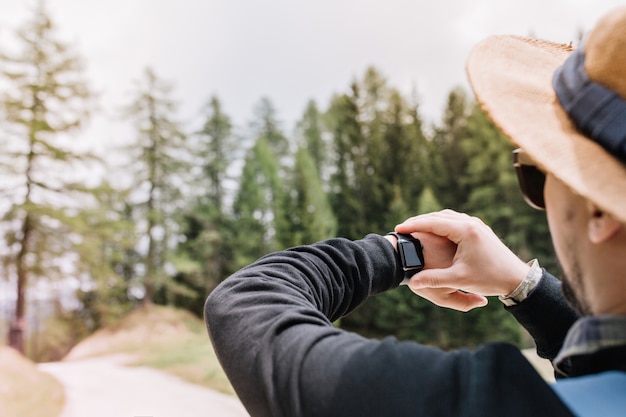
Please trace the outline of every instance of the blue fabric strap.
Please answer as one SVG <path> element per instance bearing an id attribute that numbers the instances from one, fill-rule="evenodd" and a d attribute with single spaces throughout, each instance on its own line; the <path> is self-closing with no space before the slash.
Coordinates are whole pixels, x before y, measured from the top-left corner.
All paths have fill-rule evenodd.
<path id="1" fill-rule="evenodd" d="M 568 378 L 551 385 L 553 389 L 574 415 L 581 417 L 622 417 L 626 415 L 626 373 L 619 371 L 609 371 L 603 373 L 580 377 Z"/>
<path id="2" fill-rule="evenodd" d="M 570 55 L 565 62 L 555 73 L 553 79 L 553 87 L 562 106 L 572 121 L 582 133 L 598 143 L 614 156 L 626 164 L 626 101 L 613 91 L 589 79 L 584 67 L 585 59 L 583 45 Z"/>

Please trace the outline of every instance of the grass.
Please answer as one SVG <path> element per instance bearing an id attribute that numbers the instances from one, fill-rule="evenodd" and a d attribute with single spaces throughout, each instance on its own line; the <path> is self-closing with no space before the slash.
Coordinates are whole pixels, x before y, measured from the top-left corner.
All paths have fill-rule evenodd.
<path id="1" fill-rule="evenodd" d="M 201 339 L 191 338 L 185 341 L 168 345 L 154 346 L 149 352 L 143 352 L 134 364 L 147 366 L 168 372 L 190 382 L 205 386 L 226 394 L 235 395 L 233 389 L 221 368 L 207 336 Z"/>
<path id="2" fill-rule="evenodd" d="M 114 325 L 99 331 L 76 346 L 68 355 L 68 359 L 78 359 L 111 354 L 125 354 L 130 358 L 129 365 L 134 366 L 147 366 L 167 372 L 189 382 L 201 385 L 234 396 L 234 392 L 215 355 L 203 322 L 188 312 L 160 306 L 151 306 L 137 309 Z M 57 417 L 65 401 L 61 385 L 49 375 L 39 371 L 34 364 L 11 349 L 0 346 L 0 417 Z M 527 350 L 523 352 L 547 380 L 553 379 L 549 362 L 539 359 L 534 352 Z"/>
<path id="3" fill-rule="evenodd" d="M 61 384 L 50 375 L 38 370 L 34 363 L 25 358 L 9 347 L 0 346 L 0 416 L 7 417 L 57 417 L 61 412 L 65 399 Z"/>
<path id="4" fill-rule="evenodd" d="M 155 305 L 137 309 L 114 325 L 99 331 L 75 347 L 68 356 L 68 360 L 110 354 L 126 354 L 130 356 L 129 365 L 147 366 L 167 372 L 187 381 L 197 384 L 231 395 L 235 394 L 216 357 L 205 328 L 204 322 L 186 311 Z"/>
<path id="5" fill-rule="evenodd" d="M 231 395 L 235 394 L 216 357 L 205 328 L 204 322 L 186 311 L 160 306 L 150 306 L 137 309 L 113 326 L 100 330 L 74 348 L 67 357 L 71 359 L 101 355 L 122 353 L 130 356 L 129 365 L 146 366 L 167 372 L 187 381 L 197 384 Z M 532 348 L 522 351 L 546 380 L 554 381 L 553 371 L 549 362 L 538 357 Z"/>

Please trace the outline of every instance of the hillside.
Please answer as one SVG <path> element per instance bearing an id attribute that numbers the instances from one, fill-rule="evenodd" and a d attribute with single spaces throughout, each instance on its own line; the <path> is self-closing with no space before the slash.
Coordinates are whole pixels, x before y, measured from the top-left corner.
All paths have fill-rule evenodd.
<path id="1" fill-rule="evenodd" d="M 153 305 L 151 306 L 138 308 L 121 320 L 116 325 L 101 329 L 74 347 L 64 360 L 70 361 L 105 355 L 124 355 L 124 361 L 129 365 L 147 366 L 165 371 L 190 382 L 205 386 L 227 394 L 235 395 L 216 358 L 203 322 L 188 311 Z"/>
<path id="2" fill-rule="evenodd" d="M 0 417 L 58 417 L 64 403 L 64 395 L 62 385 L 49 374 L 39 371 L 34 363 L 25 358 L 13 349 L 5 346 L 0 346 Z"/>

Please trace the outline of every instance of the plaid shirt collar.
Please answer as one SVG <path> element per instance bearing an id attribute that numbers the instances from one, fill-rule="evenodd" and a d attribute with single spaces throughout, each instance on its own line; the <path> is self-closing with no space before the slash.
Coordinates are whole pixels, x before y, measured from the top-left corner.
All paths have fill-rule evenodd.
<path id="1" fill-rule="evenodd" d="M 563 375 L 567 376 L 571 374 L 570 369 L 573 360 L 578 357 L 590 357 L 603 350 L 622 347 L 626 349 L 626 316 L 603 316 L 591 317 L 580 318 L 570 329 L 564 341 L 563 347 L 553 362 L 555 369 Z"/>

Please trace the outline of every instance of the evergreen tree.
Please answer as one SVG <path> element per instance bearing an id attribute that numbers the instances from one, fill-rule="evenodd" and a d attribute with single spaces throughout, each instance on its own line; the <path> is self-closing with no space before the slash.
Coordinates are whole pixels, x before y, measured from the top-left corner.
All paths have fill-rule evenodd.
<path id="1" fill-rule="evenodd" d="M 330 163 L 333 167 L 330 183 L 330 198 L 332 207 L 338 222 L 338 228 L 337 232 L 339 236 L 353 239 L 360 238 L 367 226 L 365 222 L 365 209 L 361 201 L 356 175 L 356 167 L 364 155 L 366 146 L 361 123 L 359 119 L 359 112 L 356 101 L 358 93 L 357 85 L 352 85 L 352 95 L 346 94 L 335 96 L 330 105 L 326 117 L 328 121 L 330 134 L 332 138 L 332 158 Z"/>
<path id="2" fill-rule="evenodd" d="M 97 203 L 94 207 L 85 210 L 84 215 L 86 220 L 81 235 L 85 237 L 77 251 L 88 267 L 86 273 L 79 277 L 83 283 L 77 294 L 82 306 L 77 312 L 83 327 L 90 333 L 107 324 L 114 322 L 131 309 L 136 301 L 132 295 L 132 289 L 138 278 L 136 265 L 142 261 L 137 249 L 138 239 L 131 206 L 127 203 L 130 190 L 114 188 L 110 183 L 105 182 L 93 190 Z"/>
<path id="3" fill-rule="evenodd" d="M 268 98 L 264 97 L 260 101 L 255 108 L 255 119 L 252 123 L 254 138 L 264 138 L 273 154 L 275 154 L 280 162 L 289 152 L 289 141 L 280 128 L 280 124 L 277 118 L 277 113 L 273 104 Z"/>
<path id="4" fill-rule="evenodd" d="M 179 230 L 177 215 L 183 206 L 183 197 L 188 183 L 186 175 L 189 171 L 189 158 L 185 143 L 186 137 L 183 133 L 179 123 L 175 120 L 176 104 L 171 98 L 171 86 L 157 77 L 151 69 L 146 69 L 143 79 L 138 85 L 134 100 L 127 110 L 137 129 L 136 143 L 130 147 L 134 183 L 132 187 L 136 192 L 131 196 L 134 213 L 139 216 L 137 224 L 142 229 L 140 233 L 147 249 L 143 257 L 143 268 L 144 304 L 151 304 L 154 293 L 160 286 L 174 284 L 167 281 L 168 276 L 165 271 L 165 265 L 171 257 L 170 250 Z"/>
<path id="5" fill-rule="evenodd" d="M 362 127 L 363 139 L 363 152 L 356 160 L 354 167 L 355 183 L 355 191 L 363 211 L 364 224 L 359 234 L 363 235 L 370 232 L 377 232 L 382 233 L 389 228 L 384 222 L 388 208 L 389 198 L 392 187 L 387 174 L 384 170 L 385 159 L 390 157 L 385 135 L 385 122 L 383 114 L 390 106 L 389 98 L 390 92 L 386 79 L 375 68 L 371 67 L 366 70 L 362 79 L 357 85 L 357 99 L 359 118 Z"/>
<path id="6" fill-rule="evenodd" d="M 237 248 L 236 265 L 241 267 L 250 263 L 265 254 L 285 246 L 281 240 L 290 241 L 286 231 L 289 227 L 285 223 L 287 217 L 285 200 L 284 184 L 280 174 L 279 162 L 266 137 L 261 136 L 247 154 L 241 177 L 240 188 L 234 202 L 233 209 L 236 223 L 233 233 Z"/>
<path id="7" fill-rule="evenodd" d="M 341 234 L 351 238 L 358 238 L 369 232 L 382 233 L 404 218 L 397 218 L 397 209 L 401 204 L 407 209 L 403 216 L 413 215 L 429 169 L 426 138 L 422 130 L 421 119 L 416 105 L 410 106 L 398 91 L 386 85 L 386 80 L 373 68 L 369 68 L 361 81 L 352 85 L 352 94 L 335 97 L 328 111 L 329 125 L 334 147 L 335 169 L 331 184 L 332 203 L 338 219 Z M 396 212 L 390 213 L 390 205 L 393 201 Z"/>
<path id="8" fill-rule="evenodd" d="M 382 217 L 383 222 L 379 227 L 387 229 L 410 216 L 417 214 L 422 191 L 428 184 L 427 180 L 430 168 L 427 152 L 428 142 L 422 129 L 422 123 L 417 106 L 411 107 L 397 90 L 391 90 L 386 110 L 383 116 L 383 123 L 382 150 L 371 157 L 378 159 L 377 187 L 382 190 L 379 212 L 388 212 L 387 216 Z M 390 213 L 389 208 L 389 202 L 393 200 L 395 204 L 399 204 L 401 199 L 406 208 L 406 212 Z M 376 213 L 372 213 L 372 217 L 377 218 Z"/>
<path id="9" fill-rule="evenodd" d="M 337 223 L 331 208 L 313 159 L 305 147 L 300 147 L 296 153 L 294 170 L 291 180 L 290 205 L 287 211 L 288 217 L 287 221 L 291 227 L 291 231 L 288 236 L 289 240 L 283 240 L 283 246 L 292 246 L 315 243 L 315 242 L 335 236 L 337 227 Z"/>
<path id="10" fill-rule="evenodd" d="M 231 120 L 223 111 L 221 103 L 217 97 L 212 96 L 207 106 L 207 117 L 200 131 L 194 135 L 197 141 L 193 143 L 193 152 L 196 158 L 196 165 L 201 168 L 201 174 L 197 184 L 202 192 L 199 197 L 200 202 L 214 207 L 217 213 L 224 213 L 224 200 L 226 192 L 225 183 L 227 176 L 227 170 L 235 158 L 234 154 L 239 146 L 233 134 L 233 126 Z"/>
<path id="11" fill-rule="evenodd" d="M 199 176 L 194 182 L 194 189 L 199 190 L 197 198 L 185 212 L 182 231 L 185 238 L 174 261 L 178 273 L 174 278 L 181 288 L 186 288 L 190 291 L 177 293 L 172 300 L 175 304 L 189 309 L 201 316 L 205 296 L 229 274 L 233 272 L 232 246 L 231 232 L 234 228 L 225 199 L 228 192 L 225 185 L 228 178 L 228 169 L 235 161 L 235 152 L 238 147 L 231 120 L 224 112 L 218 97 L 211 97 L 207 107 L 206 119 L 200 131 L 191 137 L 191 146 L 194 155 L 195 165 L 200 168 Z"/>
<path id="12" fill-rule="evenodd" d="M 27 292 L 30 283 L 35 279 L 46 278 L 51 279 L 60 276 L 59 259 L 72 252 L 80 245 L 80 237 L 71 234 L 81 225 L 80 208 L 89 199 L 84 187 L 69 180 L 68 172 L 77 168 L 86 158 L 72 150 L 66 134 L 80 127 L 86 117 L 91 93 L 85 80 L 80 57 L 56 37 L 56 28 L 41 1 L 32 17 L 16 34 L 20 49 L 16 54 L 1 54 L 2 74 L 7 86 L 0 99 L 4 117 L 4 140 L 1 165 L 11 179 L 4 182 L 4 200 L 9 206 L 2 220 L 8 252 L 5 261 L 11 274 L 17 278 L 17 297 L 15 315 L 10 326 L 9 345 L 24 353 L 24 334 Z"/>
<path id="13" fill-rule="evenodd" d="M 327 146 L 323 136 L 324 136 L 323 116 L 314 100 L 310 100 L 307 105 L 304 113 L 297 125 L 297 139 L 301 141 L 303 146 L 307 149 L 313 161 L 316 170 L 319 174 L 321 178 L 324 178 L 324 173 L 328 159 L 327 154 Z"/>
<path id="14" fill-rule="evenodd" d="M 444 207 L 454 209 L 458 211 L 465 211 L 469 193 L 468 185 L 459 180 L 465 175 L 468 162 L 462 143 L 467 140 L 467 120 L 470 110 L 466 93 L 462 89 L 458 88 L 451 91 L 449 95 L 441 126 L 436 127 L 433 139 L 433 146 L 430 159 L 432 168 L 431 185 L 436 196 Z"/>

